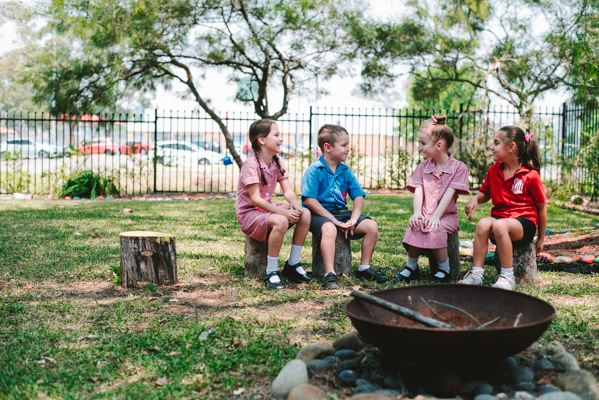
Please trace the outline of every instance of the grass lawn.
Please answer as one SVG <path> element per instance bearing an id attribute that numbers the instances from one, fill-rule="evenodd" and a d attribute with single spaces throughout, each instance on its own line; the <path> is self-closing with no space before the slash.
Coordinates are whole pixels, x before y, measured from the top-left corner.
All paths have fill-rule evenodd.
<path id="1" fill-rule="evenodd" d="M 231 396 L 234 390 L 244 386 L 247 393 L 267 385 L 302 344 L 331 340 L 353 328 L 342 310 L 349 298 L 343 295 L 356 284 L 368 289 L 394 287 L 359 282 L 351 278 L 341 279 L 342 291 L 324 291 L 316 281 L 307 286 L 288 285 L 288 289 L 276 292 L 265 290 L 261 283 L 243 277 L 243 234 L 239 231 L 234 212 L 234 200 L 218 200 L 191 202 L 155 202 L 13 201 L 0 203 L 0 399 L 43 398 L 218 398 Z M 561 340 L 583 367 L 599 375 L 599 277 L 541 272 L 541 283 L 537 287 L 516 289 L 546 300 L 556 307 L 559 313 L 541 341 Z M 133 230 L 160 231 L 176 235 L 180 284 L 174 287 L 125 290 L 115 284 L 114 270 L 120 263 L 118 233 Z M 400 243 L 410 215 L 412 197 L 408 195 L 372 195 L 367 198 L 365 211 L 379 223 L 381 235 L 373 263 L 390 277 L 405 266 L 406 254 Z M 599 218 L 583 213 L 549 208 L 549 229 L 595 225 Z M 463 215 L 464 198 L 460 208 L 461 238 L 472 238 L 475 227 Z M 302 255 L 302 264 L 311 267 L 311 234 Z M 280 262 L 282 266 L 289 251 L 291 234 L 285 241 Z M 489 204 L 480 206 L 477 218 L 489 215 Z M 353 243 L 355 269 L 359 260 L 359 243 Z M 199 336 L 212 326 L 215 331 L 204 341 Z M 494 267 L 487 267 L 486 277 L 490 283 L 494 275 Z M 123 215 L 122 208 L 133 208 L 134 214 Z M 95 231 L 101 238 L 89 237 Z"/>

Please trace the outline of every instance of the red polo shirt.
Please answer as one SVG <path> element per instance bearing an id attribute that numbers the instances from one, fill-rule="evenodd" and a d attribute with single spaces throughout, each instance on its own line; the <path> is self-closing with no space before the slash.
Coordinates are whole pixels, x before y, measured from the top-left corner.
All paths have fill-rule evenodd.
<path id="1" fill-rule="evenodd" d="M 502 168 L 502 163 L 498 162 L 489 168 L 484 183 L 479 190 L 491 196 L 493 207 L 490 215 L 502 218 L 512 218 L 523 217 L 538 225 L 538 212 L 535 204 L 545 202 L 546 198 L 540 176 L 538 172 L 523 166 L 511 176 L 504 180 Z"/>

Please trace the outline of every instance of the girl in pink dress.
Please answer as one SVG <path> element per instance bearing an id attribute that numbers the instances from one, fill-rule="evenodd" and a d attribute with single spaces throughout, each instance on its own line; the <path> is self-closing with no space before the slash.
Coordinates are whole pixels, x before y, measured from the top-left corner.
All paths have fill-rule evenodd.
<path id="1" fill-rule="evenodd" d="M 414 211 L 403 239 L 403 244 L 408 253 L 407 267 L 394 276 L 396 280 L 406 282 L 420 279 L 420 273 L 418 267 L 418 258 L 424 249 L 431 249 L 439 267 L 438 272 L 429 279 L 435 283 L 449 282 L 449 263 L 447 249 L 447 238 L 449 234 L 459 230 L 459 222 L 456 202 L 459 194 L 469 194 L 468 172 L 465 164 L 455 159 L 449 151 L 454 139 L 451 129 L 446 125 L 446 115 L 434 115 L 428 120 L 424 121 L 419 130 L 419 146 L 426 160 L 419 164 L 407 185 L 407 189 L 414 193 L 413 207 Z"/>
<path id="2" fill-rule="evenodd" d="M 268 243 L 268 253 L 265 280 L 265 285 L 272 289 L 284 289 L 278 273 L 278 258 L 285 234 L 292 225 L 297 224 L 293 236 L 291 252 L 282 272 L 289 279 L 299 283 L 311 281 L 311 277 L 307 275 L 300 263 L 300 255 L 308 232 L 311 219 L 310 211 L 299 204 L 288 180 L 289 175 L 282 160 L 279 156 L 283 140 L 278 127 L 274 121 L 265 119 L 256 121 L 250 126 L 249 137 L 254 154 L 245 161 L 241 168 L 236 199 L 236 214 L 242 232 L 256 240 Z M 280 203 L 271 203 L 278 182 L 280 184 L 284 197 L 290 205 L 285 206 Z"/>

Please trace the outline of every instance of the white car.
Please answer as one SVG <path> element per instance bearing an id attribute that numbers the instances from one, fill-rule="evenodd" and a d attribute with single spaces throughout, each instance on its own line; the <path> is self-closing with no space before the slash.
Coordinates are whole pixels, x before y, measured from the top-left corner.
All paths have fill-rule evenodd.
<path id="1" fill-rule="evenodd" d="M 165 165 L 173 166 L 180 165 L 218 165 L 223 164 L 222 159 L 222 155 L 216 152 L 207 150 L 196 145 L 188 141 L 158 141 L 156 147 L 156 154 L 159 160 Z M 150 152 L 151 156 L 154 152 Z"/>
<path id="2" fill-rule="evenodd" d="M 18 154 L 24 158 L 45 158 L 63 156 L 64 154 L 64 148 L 56 143 L 51 141 L 45 141 L 22 138 L 12 138 L 14 139 L 9 139 L 0 143 L 0 153 L 11 153 L 13 156 Z"/>

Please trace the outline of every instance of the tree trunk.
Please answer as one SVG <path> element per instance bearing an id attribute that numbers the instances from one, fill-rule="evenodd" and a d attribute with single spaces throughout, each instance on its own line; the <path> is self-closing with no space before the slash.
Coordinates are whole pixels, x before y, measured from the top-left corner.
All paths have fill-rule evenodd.
<path id="1" fill-rule="evenodd" d="M 352 259 L 351 248 L 351 243 L 350 239 L 346 239 L 344 232 L 338 231 L 335 244 L 335 254 L 334 269 L 336 274 L 339 275 L 343 274 L 349 276 L 351 272 Z M 313 259 L 312 270 L 313 275 L 322 279 L 325 273 L 325 266 L 322 258 L 321 245 L 320 247 L 321 236 L 313 235 L 312 238 L 312 255 Z"/>
<path id="2" fill-rule="evenodd" d="M 268 243 L 260 242 L 248 236 L 247 235 L 245 243 L 245 275 L 252 278 L 263 280 L 265 276 L 266 267 L 267 265 Z"/>
<path id="3" fill-rule="evenodd" d="M 135 231 L 131 232 L 124 232 L 120 234 L 121 257 L 121 278 L 122 286 L 127 288 L 138 287 L 138 282 L 148 282 L 153 283 L 159 286 L 166 285 L 172 285 L 177 283 L 177 265 L 176 258 L 175 237 L 170 235 L 156 232 Z"/>
<path id="4" fill-rule="evenodd" d="M 538 283 L 537 265 L 536 258 L 536 241 L 533 240 L 530 244 L 519 247 L 513 246 L 513 270 L 515 279 L 517 284 L 528 285 L 534 285 Z M 497 249 L 494 258 L 496 268 L 498 275 L 501 271 L 501 263 Z"/>
<path id="5" fill-rule="evenodd" d="M 459 250 L 459 231 L 453 232 L 455 233 L 448 234 L 447 245 L 448 256 L 450 269 L 450 280 L 455 281 L 461 279 L 461 270 Z M 438 268 L 438 264 L 431 250 L 427 254 L 428 260 L 429 258 L 430 272 L 431 276 L 437 272 Z"/>

